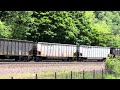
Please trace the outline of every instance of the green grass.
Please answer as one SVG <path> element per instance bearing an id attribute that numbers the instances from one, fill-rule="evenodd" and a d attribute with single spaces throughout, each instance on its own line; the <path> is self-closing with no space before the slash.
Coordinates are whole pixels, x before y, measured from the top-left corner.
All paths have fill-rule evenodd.
<path id="1" fill-rule="evenodd" d="M 36 74 L 37 73 L 27 73 L 23 74 L 14 74 L 8 75 L 0 76 L 0 79 L 11 79 L 12 76 L 13 78 L 14 79 L 35 79 L 36 77 L 35 78 Z M 48 71 L 44 72 L 38 72 L 37 74 L 37 78 L 40 79 L 55 79 L 55 72 L 51 71 Z M 71 71 L 59 71 L 57 72 L 56 73 L 56 79 L 71 79 Z M 83 72 L 81 71 L 82 72 L 78 71 L 74 71 L 73 73 L 72 71 L 72 79 L 83 79 Z M 93 76 L 93 72 L 91 71 L 92 72 L 85 71 L 84 74 L 84 79 L 94 79 Z M 102 73 L 100 72 L 96 72 L 95 75 L 95 79 L 102 79 Z"/>
<path id="2" fill-rule="evenodd" d="M 83 79 L 83 72 L 72 72 L 72 78 L 71 76 L 71 72 L 60 72 L 56 73 L 57 80 L 58 79 L 72 79 L 70 78 L 75 79 Z M 93 73 L 94 72 L 84 72 L 84 79 L 93 79 Z M 95 77 L 94 78 L 97 79 L 101 79 L 102 78 L 102 74 L 100 72 L 96 72 L 98 73 L 95 73 Z M 46 77 L 52 76 L 50 77 L 54 79 L 55 77 L 55 73 L 51 74 L 52 75 L 48 74 Z"/>

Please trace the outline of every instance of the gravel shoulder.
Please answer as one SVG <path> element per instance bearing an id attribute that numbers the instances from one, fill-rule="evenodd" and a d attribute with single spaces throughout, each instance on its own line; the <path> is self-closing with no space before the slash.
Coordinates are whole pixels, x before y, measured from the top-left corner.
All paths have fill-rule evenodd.
<path id="1" fill-rule="evenodd" d="M 31 64 L 0 64 L 0 76 L 11 75 L 20 74 L 24 74 L 29 73 L 33 74 L 41 72 L 48 72 L 46 71 L 52 72 L 67 71 L 83 71 L 83 70 L 87 71 L 100 70 L 105 69 L 105 67 L 104 62 L 96 62 L 92 63 L 88 62 L 82 62 L 84 63 L 72 64 L 51 64 L 53 63 L 49 64 L 33 64 L 35 63 Z"/>

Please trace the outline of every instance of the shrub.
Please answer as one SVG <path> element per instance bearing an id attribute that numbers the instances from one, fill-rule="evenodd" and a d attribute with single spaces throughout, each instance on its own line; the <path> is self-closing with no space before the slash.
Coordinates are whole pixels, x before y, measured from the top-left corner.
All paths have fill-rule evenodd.
<path id="1" fill-rule="evenodd" d="M 120 76 L 120 57 L 115 57 L 117 58 L 107 58 L 105 63 L 106 65 L 106 73 L 105 78 L 119 78 Z"/>

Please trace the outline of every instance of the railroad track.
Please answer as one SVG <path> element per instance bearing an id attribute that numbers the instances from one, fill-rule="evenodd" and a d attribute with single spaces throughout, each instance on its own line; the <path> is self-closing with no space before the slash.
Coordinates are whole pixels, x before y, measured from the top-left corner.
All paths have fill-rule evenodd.
<path id="1" fill-rule="evenodd" d="M 91 64 L 102 64 L 103 63 L 104 65 L 104 62 L 36 62 L 32 61 L 30 62 L 0 62 L 0 64 L 88 64 L 86 63 Z"/>

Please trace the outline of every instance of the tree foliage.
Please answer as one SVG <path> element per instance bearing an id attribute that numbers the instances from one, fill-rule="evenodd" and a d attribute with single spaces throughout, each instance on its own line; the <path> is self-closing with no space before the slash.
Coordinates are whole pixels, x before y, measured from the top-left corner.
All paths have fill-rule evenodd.
<path id="1" fill-rule="evenodd" d="M 11 36 L 11 27 L 6 25 L 5 22 L 1 22 L 0 20 L 0 38 L 10 38 Z"/>
<path id="2" fill-rule="evenodd" d="M 120 25 L 119 27 L 120 21 L 120 11 L 0 11 L 0 38 L 5 38 L 20 39 L 44 42 L 48 42 L 65 43 L 70 44 L 87 45 L 102 46 L 106 46 L 113 47 L 111 46 L 119 47 L 120 45 Z"/>

